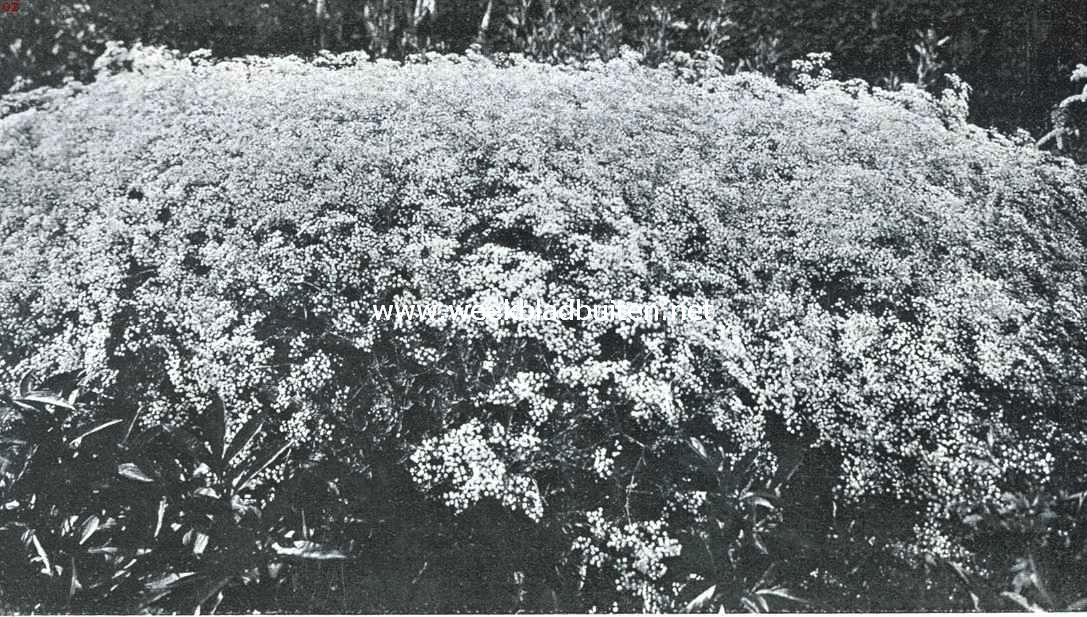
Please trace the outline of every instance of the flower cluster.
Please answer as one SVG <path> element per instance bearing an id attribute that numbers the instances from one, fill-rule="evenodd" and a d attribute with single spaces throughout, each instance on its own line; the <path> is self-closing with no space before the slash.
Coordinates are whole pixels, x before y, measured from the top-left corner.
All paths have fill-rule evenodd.
<path id="1" fill-rule="evenodd" d="M 494 425 L 489 432 L 477 420 L 473 420 L 436 438 L 425 440 L 410 456 L 412 477 L 424 490 L 439 494 L 442 500 L 457 512 L 462 512 L 481 500 L 487 498 L 496 499 L 511 509 L 521 511 L 532 520 L 539 521 L 543 515 L 543 503 L 536 483 L 529 477 L 509 471 L 507 464 L 495 450 L 509 448 L 523 453 L 539 447 L 539 439 L 530 434 L 508 435 L 501 424 Z"/>
<path id="2" fill-rule="evenodd" d="M 584 567 L 611 572 L 616 591 L 642 598 L 644 611 L 658 611 L 662 609 L 663 595 L 655 590 L 655 584 L 663 578 L 667 570 L 666 561 L 680 555 L 680 544 L 668 534 L 664 521 L 657 520 L 632 522 L 621 525 L 606 519 L 601 508 L 586 513 L 586 534 L 577 537 L 573 543 L 573 550 L 581 559 Z"/>
<path id="3" fill-rule="evenodd" d="M 805 58 L 792 61 L 791 65 L 795 75 L 795 85 L 802 91 L 811 90 L 831 80 L 832 72 L 826 65 L 831 60 L 832 54 L 828 52 L 808 53 Z"/>

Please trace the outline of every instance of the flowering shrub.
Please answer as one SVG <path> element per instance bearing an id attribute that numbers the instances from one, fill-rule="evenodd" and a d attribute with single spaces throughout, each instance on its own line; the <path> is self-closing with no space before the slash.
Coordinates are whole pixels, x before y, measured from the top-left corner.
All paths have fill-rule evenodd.
<path id="1" fill-rule="evenodd" d="M 247 449 L 291 444 L 291 454 L 260 472 L 253 485 L 272 489 L 290 464 L 333 459 L 362 472 L 381 459 L 407 472 L 419 503 L 443 504 L 456 514 L 493 506 L 565 538 L 564 566 L 614 590 L 598 596 L 626 609 L 668 608 L 677 596 L 667 565 L 680 551 L 671 526 L 700 519 L 675 505 L 706 489 L 679 464 L 692 436 L 721 450 L 725 461 L 754 460 L 754 474 L 767 479 L 800 460 L 797 486 L 816 486 L 830 469 L 828 489 L 844 512 L 892 503 L 902 528 L 885 534 L 886 546 L 907 561 L 927 552 L 968 562 L 952 543 L 958 504 L 996 499 L 1007 490 L 1084 479 L 1086 342 L 1087 176 L 1023 143 L 955 121 L 931 98 L 912 106 L 879 89 L 822 77 L 802 94 L 753 76 L 696 75 L 713 63 L 681 58 L 657 70 L 640 66 L 630 53 L 583 70 L 537 65 L 511 55 L 500 66 L 482 56 L 424 56 L 409 64 L 323 59 L 320 66 L 293 58 L 210 61 L 161 53 L 135 71 L 106 74 L 71 97 L 0 118 L 0 313 L 0 387 L 11 389 L 25 372 L 86 371 L 86 387 L 100 394 L 83 412 L 181 428 L 199 424 L 214 404 L 224 408 L 226 443 L 262 413 L 271 419 Z M 711 320 L 649 323 L 379 320 L 371 307 L 405 302 L 574 301 L 589 303 L 676 301 L 714 305 Z"/>

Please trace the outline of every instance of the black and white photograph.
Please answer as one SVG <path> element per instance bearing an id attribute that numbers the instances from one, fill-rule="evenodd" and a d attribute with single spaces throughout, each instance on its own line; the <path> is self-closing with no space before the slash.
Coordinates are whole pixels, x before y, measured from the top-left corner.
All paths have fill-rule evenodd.
<path id="1" fill-rule="evenodd" d="M 1087 0 L 0 0 L 0 615 L 786 613 L 962 613 L 1087 611 Z"/>

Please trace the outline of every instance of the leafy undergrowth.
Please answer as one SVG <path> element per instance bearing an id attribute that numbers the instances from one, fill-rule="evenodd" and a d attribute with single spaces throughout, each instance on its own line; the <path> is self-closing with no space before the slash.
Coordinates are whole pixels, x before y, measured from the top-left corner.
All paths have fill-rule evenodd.
<path id="1" fill-rule="evenodd" d="M 1083 546 L 1053 520 L 1082 521 L 1079 508 L 1040 518 L 1043 529 L 1015 555 L 977 535 L 979 522 L 1030 510 L 1004 507 L 1018 495 L 1083 489 L 1087 379 L 1087 178 L 1082 170 L 1013 139 L 964 124 L 967 88 L 954 80 L 941 98 L 826 80 L 814 55 L 795 92 L 756 75 L 714 73 L 712 58 L 681 56 L 655 70 L 630 55 L 576 69 L 531 64 L 517 58 L 419 56 L 406 65 L 341 56 L 223 61 L 110 50 L 127 68 L 87 86 L 0 118 L 0 386 L 25 398 L 36 378 L 76 369 L 87 397 L 73 405 L 57 381 L 17 409 L 67 414 L 54 431 L 101 428 L 82 497 L 26 499 L 27 439 L 9 445 L 7 528 L 18 545 L 0 583 L 6 597 L 27 580 L 49 581 L 60 592 L 20 601 L 49 608 L 159 606 L 301 611 L 622 610 L 966 608 L 1000 600 L 1007 568 L 1048 551 L 1076 564 Z M 413 301 L 479 303 L 496 300 L 587 303 L 687 301 L 713 304 L 711 320 L 627 323 L 379 319 L 374 306 Z M 1015 601 L 1057 605 L 1079 583 L 1069 574 L 1052 590 L 1019 576 Z M 153 550 L 172 516 L 171 544 Z M 85 534 L 92 516 L 115 527 Z"/>

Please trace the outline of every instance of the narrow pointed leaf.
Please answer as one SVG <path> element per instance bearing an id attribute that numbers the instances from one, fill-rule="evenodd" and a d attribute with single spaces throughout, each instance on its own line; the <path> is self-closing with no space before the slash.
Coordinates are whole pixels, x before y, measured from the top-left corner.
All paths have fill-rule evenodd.
<path id="1" fill-rule="evenodd" d="M 235 479 L 234 488 L 238 490 L 244 489 L 258 474 L 272 464 L 291 448 L 289 443 L 283 446 L 255 466 L 249 471 Z"/>
<path id="2" fill-rule="evenodd" d="M 225 448 L 225 433 L 226 423 L 224 403 L 218 393 L 213 391 L 212 396 L 212 403 L 203 413 L 201 419 L 201 428 L 208 443 L 213 457 L 217 461 L 222 460 Z"/>
<path id="3" fill-rule="evenodd" d="M 138 409 L 133 415 L 127 426 L 124 437 L 122 440 L 122 443 L 127 443 L 132 434 L 140 414 L 140 409 Z"/>
<path id="4" fill-rule="evenodd" d="M 264 422 L 265 418 L 264 414 L 257 414 L 244 425 L 234 437 L 226 451 L 223 458 L 225 464 L 229 465 L 230 461 L 249 444 L 258 433 Z"/>
<path id="5" fill-rule="evenodd" d="M 145 580 L 143 584 L 145 589 L 152 591 L 169 590 L 175 589 L 195 578 L 196 574 L 192 572 L 186 573 L 171 573 L 158 576 Z"/>
<path id="6" fill-rule="evenodd" d="M 224 597 L 224 592 L 221 590 L 215 594 L 214 599 L 208 611 L 208 615 L 214 615 L 218 609 Z"/>
<path id="7" fill-rule="evenodd" d="M 159 534 L 161 531 L 167 506 L 167 501 L 165 497 L 160 500 L 158 509 L 155 529 L 152 537 L 157 539 Z"/>
<path id="8" fill-rule="evenodd" d="M 78 577 L 76 565 L 74 557 L 71 557 L 71 565 L 70 580 L 68 594 L 69 599 L 73 598 L 75 594 L 82 590 L 83 586 L 79 580 Z"/>
<path id="9" fill-rule="evenodd" d="M 709 461 L 708 453 L 705 447 L 701 441 L 695 437 L 691 437 L 689 441 L 691 448 L 703 459 Z"/>
<path id="10" fill-rule="evenodd" d="M 685 611 L 689 613 L 707 609 L 708 608 L 716 592 L 716 585 L 712 585 L 686 604 Z"/>
<path id="11" fill-rule="evenodd" d="M 78 448 L 82 445 L 82 440 L 88 436 L 124 422 L 120 419 L 116 419 L 106 422 L 105 422 L 86 430 L 70 441 L 70 446 L 73 448 Z"/>
<path id="12" fill-rule="evenodd" d="M 41 410 L 38 408 L 21 399 L 14 399 L 10 402 L 14 406 L 10 408 L 23 416 L 24 420 L 30 420 L 41 415 Z"/>
<path id="13" fill-rule="evenodd" d="M 210 598 L 220 592 L 223 588 L 227 586 L 234 577 L 232 576 L 223 576 L 208 582 L 201 588 L 199 588 L 196 594 L 197 600 L 194 612 L 196 614 L 200 614 L 201 606 Z"/>
<path id="14" fill-rule="evenodd" d="M 1042 608 L 1033 603 L 1023 596 L 1021 594 L 1009 591 L 1004 591 L 1000 595 L 1013 602 L 1022 608 L 1031 612 L 1045 612 Z"/>
<path id="15" fill-rule="evenodd" d="M 769 510 L 774 510 L 776 509 L 769 499 L 758 495 L 750 494 L 744 497 L 746 502 L 752 505 L 764 507 Z"/>
<path id="16" fill-rule="evenodd" d="M 51 562 L 44 548 L 35 533 L 31 530 L 30 535 L 30 540 L 37 554 L 43 562 L 43 567 L 41 572 L 46 575 L 52 577 L 54 574 Z"/>
<path id="17" fill-rule="evenodd" d="M 798 603 L 803 604 L 809 604 L 809 601 L 793 594 L 788 588 L 776 588 L 759 590 L 757 593 L 761 595 L 778 597 Z"/>
<path id="18" fill-rule="evenodd" d="M 18 388 L 20 397 L 22 397 L 29 393 L 30 389 L 30 385 L 32 377 L 32 371 L 27 371 L 20 380 Z"/>
<path id="19" fill-rule="evenodd" d="M 195 533 L 192 545 L 192 550 L 194 555 L 200 555 L 205 551 L 210 539 L 209 535 L 203 532 L 198 532 Z"/>
<path id="20" fill-rule="evenodd" d="M 342 551 L 322 544 L 303 540 L 298 540 L 288 547 L 284 547 L 274 543 L 273 548 L 277 554 L 285 556 L 311 560 L 336 560 L 347 559 L 348 555 Z"/>
<path id="21" fill-rule="evenodd" d="M 776 563 L 769 565 L 760 578 L 755 584 L 753 588 L 762 590 L 767 583 L 775 577 L 778 568 Z"/>
<path id="22" fill-rule="evenodd" d="M 55 395 L 54 393 L 46 392 L 32 392 L 20 397 L 23 402 L 32 402 L 60 407 L 71 410 L 76 409 L 68 401 Z"/>
<path id="23" fill-rule="evenodd" d="M 153 482 L 154 480 L 144 472 L 134 463 L 123 463 L 118 466 L 118 474 L 125 478 L 140 482 L 149 483 Z"/>
<path id="24" fill-rule="evenodd" d="M 92 515 L 85 520 L 81 530 L 79 544 L 81 545 L 85 544 L 90 537 L 100 528 L 100 521 L 99 517 L 95 515 Z"/>

